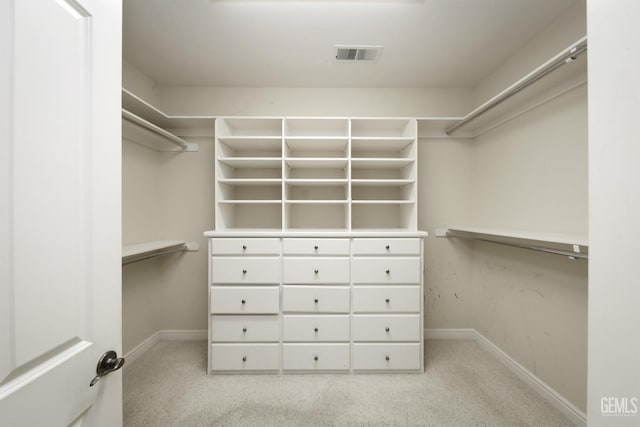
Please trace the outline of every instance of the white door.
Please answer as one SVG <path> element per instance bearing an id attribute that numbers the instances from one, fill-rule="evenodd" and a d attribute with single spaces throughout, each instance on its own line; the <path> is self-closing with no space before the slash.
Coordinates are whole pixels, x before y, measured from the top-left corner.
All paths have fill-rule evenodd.
<path id="1" fill-rule="evenodd" d="M 121 255 L 120 112 L 121 60 L 121 2 L 114 0 L 0 0 L 0 237 L 0 426 L 116 426 L 121 424 L 121 370 L 106 376 L 93 387 L 88 386 L 95 374 L 98 358 L 108 350 L 121 351 Z"/>

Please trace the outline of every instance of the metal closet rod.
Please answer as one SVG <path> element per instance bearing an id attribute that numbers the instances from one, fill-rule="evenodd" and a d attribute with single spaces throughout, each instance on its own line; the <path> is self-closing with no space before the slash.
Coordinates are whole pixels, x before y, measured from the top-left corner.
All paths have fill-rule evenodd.
<path id="1" fill-rule="evenodd" d="M 184 149 L 188 149 L 188 144 L 184 141 L 178 137 L 165 130 L 142 118 L 123 108 L 122 109 L 122 118 L 147 130 L 163 137 L 173 144 L 178 146 Z"/>
<path id="2" fill-rule="evenodd" d="M 446 230 L 447 237 L 451 237 L 475 240 L 485 242 L 493 243 L 501 245 L 526 249 L 547 253 L 564 256 L 568 257 L 573 260 L 581 259 L 588 260 L 588 254 L 566 250 L 546 247 L 528 244 L 521 244 L 512 242 L 508 242 L 473 236 L 466 235 L 464 232 L 460 233 L 452 230 Z"/>
<path id="3" fill-rule="evenodd" d="M 495 107 L 544 77 L 562 66 L 575 60 L 581 54 L 587 50 L 587 41 L 586 38 L 568 49 L 554 60 L 543 67 L 535 71 L 524 80 L 490 101 L 485 105 L 473 111 L 456 124 L 445 130 L 446 135 L 450 136 L 462 127 L 474 120 Z"/>

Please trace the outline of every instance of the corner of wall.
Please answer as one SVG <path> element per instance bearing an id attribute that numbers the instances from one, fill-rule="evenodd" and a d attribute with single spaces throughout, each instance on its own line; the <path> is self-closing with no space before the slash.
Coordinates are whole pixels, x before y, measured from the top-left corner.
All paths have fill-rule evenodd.
<path id="1" fill-rule="evenodd" d="M 158 107 L 160 100 L 158 93 L 158 83 L 148 76 L 142 71 L 129 62 L 123 59 L 122 66 L 122 82 L 123 88 L 125 88 L 152 105 Z"/>

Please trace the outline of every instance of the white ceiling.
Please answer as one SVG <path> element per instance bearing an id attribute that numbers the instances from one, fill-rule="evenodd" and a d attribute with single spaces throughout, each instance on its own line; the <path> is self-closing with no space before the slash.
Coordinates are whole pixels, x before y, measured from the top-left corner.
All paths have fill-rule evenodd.
<path id="1" fill-rule="evenodd" d="M 124 0 L 124 58 L 161 85 L 325 87 L 472 87 L 567 8 L 579 0 L 321 0 Z M 344 63 L 334 61 L 334 45 L 381 45 L 385 48 L 376 63 Z"/>

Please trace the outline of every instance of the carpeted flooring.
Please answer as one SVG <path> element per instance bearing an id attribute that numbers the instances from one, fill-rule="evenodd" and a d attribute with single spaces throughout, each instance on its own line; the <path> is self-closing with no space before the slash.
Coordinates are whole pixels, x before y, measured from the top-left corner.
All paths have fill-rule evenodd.
<path id="1" fill-rule="evenodd" d="M 429 426 L 446 427 L 485 426 L 489 427 L 548 426 L 573 426 L 570 421 L 521 381 L 490 354 L 473 341 L 428 340 L 425 345 L 426 372 L 422 374 L 292 375 L 206 375 L 206 342 L 161 341 L 124 370 L 124 427 L 274 426 Z"/>

